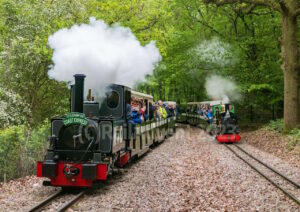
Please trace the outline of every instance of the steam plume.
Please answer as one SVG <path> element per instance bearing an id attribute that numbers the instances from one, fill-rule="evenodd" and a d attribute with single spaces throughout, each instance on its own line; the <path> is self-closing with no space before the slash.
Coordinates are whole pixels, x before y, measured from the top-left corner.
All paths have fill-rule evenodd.
<path id="1" fill-rule="evenodd" d="M 212 75 L 206 79 L 206 83 L 205 85 L 206 91 L 210 98 L 211 98 L 215 100 L 222 100 L 224 104 L 225 103 L 229 103 L 229 98 L 232 100 L 238 100 L 240 97 L 240 93 L 238 92 L 236 84 L 232 81 L 228 79 L 216 75 Z"/>
<path id="2" fill-rule="evenodd" d="M 145 76 L 152 73 L 155 66 L 161 59 L 161 55 L 156 47 L 155 42 L 151 41 L 148 45 L 142 46 L 130 29 L 118 25 L 112 26 L 108 26 L 104 21 L 91 18 L 89 24 L 74 25 L 69 29 L 61 29 L 49 37 L 48 42 L 51 48 L 54 50 L 52 59 L 54 64 L 48 72 L 49 76 L 59 81 L 64 81 L 68 82 L 73 81 L 73 75 L 79 73 L 87 75 L 85 85 L 97 92 L 98 97 L 102 97 L 106 86 L 112 83 L 120 84 L 132 87 L 136 81 L 143 81 Z"/>

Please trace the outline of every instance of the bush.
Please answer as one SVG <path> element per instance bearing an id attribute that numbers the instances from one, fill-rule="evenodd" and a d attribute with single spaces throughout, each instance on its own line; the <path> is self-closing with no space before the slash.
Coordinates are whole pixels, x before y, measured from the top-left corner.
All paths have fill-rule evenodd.
<path id="1" fill-rule="evenodd" d="M 270 122 L 267 126 L 268 129 L 274 130 L 279 132 L 282 133 L 284 129 L 284 124 L 283 119 L 277 119 L 279 120 L 271 121 Z"/>
<path id="2" fill-rule="evenodd" d="M 28 120 L 30 116 L 30 112 L 29 107 L 25 102 L 24 104 L 24 99 L 22 99 L 20 95 L 17 94 L 10 90 L 5 89 L 0 87 L 0 129 L 2 129 L 8 126 L 25 124 L 27 120 Z"/>
<path id="3" fill-rule="evenodd" d="M 300 147 L 300 129 L 296 128 L 292 130 L 291 130 L 289 134 L 290 134 L 290 138 L 291 138 L 289 143 L 288 144 L 288 149 L 291 150 L 295 149 L 295 147 L 299 145 Z"/>
<path id="4" fill-rule="evenodd" d="M 298 148 L 299 147 L 300 149 L 300 129 L 296 128 L 293 129 L 286 133 L 288 134 L 289 140 L 289 141 L 287 145 L 287 149 L 291 151 Z M 277 131 L 278 132 L 283 133 L 284 131 L 284 124 L 283 119 L 278 119 L 280 120 L 272 121 L 267 125 L 267 127 L 268 129 Z"/>
<path id="5" fill-rule="evenodd" d="M 5 181 L 16 178 L 28 175 L 35 173 L 36 161 L 42 159 L 45 154 L 46 148 L 46 140 L 50 133 L 49 127 L 49 123 L 44 123 L 43 125 L 35 129 L 31 129 L 25 126 L 12 126 L 0 131 L 0 181 Z"/>

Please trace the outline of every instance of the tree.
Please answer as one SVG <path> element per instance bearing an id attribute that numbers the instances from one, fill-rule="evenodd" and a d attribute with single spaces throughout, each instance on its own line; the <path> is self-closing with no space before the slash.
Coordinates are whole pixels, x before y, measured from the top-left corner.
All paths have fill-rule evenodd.
<path id="1" fill-rule="evenodd" d="M 25 116 L 30 125 L 38 125 L 46 119 L 52 116 L 64 114 L 68 108 L 68 101 L 69 93 L 65 83 L 60 83 L 48 77 L 48 71 L 51 64 L 51 58 L 52 52 L 47 43 L 48 36 L 61 28 L 70 26 L 77 22 L 81 22 L 89 20 L 85 10 L 85 5 L 78 0 L 70 1 L 53 1 L 49 0 L 41 1 L 33 1 L 29 0 L 19 1 L 10 1 L 4 0 L 0 2 L 0 11 L 3 10 L 0 19 L 0 59 L 0 81 L 1 87 L 12 91 L 17 94 L 28 107 L 31 112 L 30 116 Z"/>
<path id="2" fill-rule="evenodd" d="M 168 44 L 170 34 L 173 30 L 173 24 L 172 19 L 173 15 L 169 5 L 173 5 L 171 0 L 152 0 L 148 1 L 132 0 L 105 0 L 99 1 L 91 0 L 88 9 L 88 13 L 92 16 L 102 19 L 107 23 L 110 24 L 120 23 L 122 26 L 129 27 L 139 40 L 143 44 L 147 43 L 151 40 L 155 40 L 158 47 L 162 56 L 166 56 L 165 52 Z"/>
<path id="3" fill-rule="evenodd" d="M 209 4 L 213 3 L 219 6 L 227 5 L 232 4 L 242 4 L 245 10 L 252 11 L 257 7 L 263 6 L 268 7 L 272 10 L 281 13 L 281 25 L 282 29 L 281 46 L 281 55 L 283 62 L 281 67 L 283 71 L 284 75 L 284 122 L 285 130 L 288 130 L 297 126 L 300 121 L 299 99 L 299 70 L 300 66 L 299 59 L 299 47 L 297 37 L 298 24 L 297 23 L 297 18 L 300 14 L 300 2 L 297 0 L 252 0 L 204 0 L 205 3 Z"/>

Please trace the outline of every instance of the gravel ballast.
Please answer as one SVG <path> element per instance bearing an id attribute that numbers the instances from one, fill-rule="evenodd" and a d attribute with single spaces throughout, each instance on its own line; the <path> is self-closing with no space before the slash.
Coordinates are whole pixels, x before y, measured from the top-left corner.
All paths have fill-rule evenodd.
<path id="1" fill-rule="evenodd" d="M 178 128 L 177 133 L 136 162 L 124 169 L 124 173 L 113 177 L 92 194 L 87 195 L 68 211 L 184 211 L 188 210 L 201 211 L 299 211 L 300 207 L 290 200 L 281 192 L 235 156 L 227 149 L 199 129 L 193 128 Z M 24 211 L 34 205 L 49 194 L 54 193 L 54 189 L 42 187 L 42 180 L 31 177 L 1 185 L 0 201 L 1 211 Z M 241 144 L 246 148 L 261 159 L 275 166 L 280 165 L 279 168 L 294 179 L 299 180 L 300 170 L 291 166 L 287 163 L 272 155 L 245 144 Z"/>
<path id="2" fill-rule="evenodd" d="M 243 138 L 244 142 L 264 151 L 276 156 L 280 158 L 284 161 L 288 162 L 294 166 L 300 169 L 300 146 L 298 145 L 294 147 L 291 149 L 289 148 L 289 144 L 291 141 L 291 136 L 286 135 L 282 135 L 282 134 L 273 130 L 269 129 L 265 127 L 254 131 L 248 131 L 243 133 Z"/>

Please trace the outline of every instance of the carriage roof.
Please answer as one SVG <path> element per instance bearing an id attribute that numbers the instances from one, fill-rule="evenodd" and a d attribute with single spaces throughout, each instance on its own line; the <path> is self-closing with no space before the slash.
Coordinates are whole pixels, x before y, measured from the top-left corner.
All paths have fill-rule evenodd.
<path id="1" fill-rule="evenodd" d="M 174 101 L 166 101 L 164 102 L 163 103 L 163 104 L 174 105 L 176 106 L 176 102 Z"/>
<path id="2" fill-rule="evenodd" d="M 208 105 L 213 106 L 222 104 L 222 100 L 213 100 L 215 101 L 210 101 L 196 102 L 190 102 L 186 104 L 188 105 L 197 105 L 210 104 Z"/>
<path id="3" fill-rule="evenodd" d="M 133 91 L 132 89 L 131 94 L 132 96 L 136 98 L 143 99 L 147 99 L 153 101 L 153 96 L 149 95 L 150 94 L 145 94 L 137 91 Z"/>

